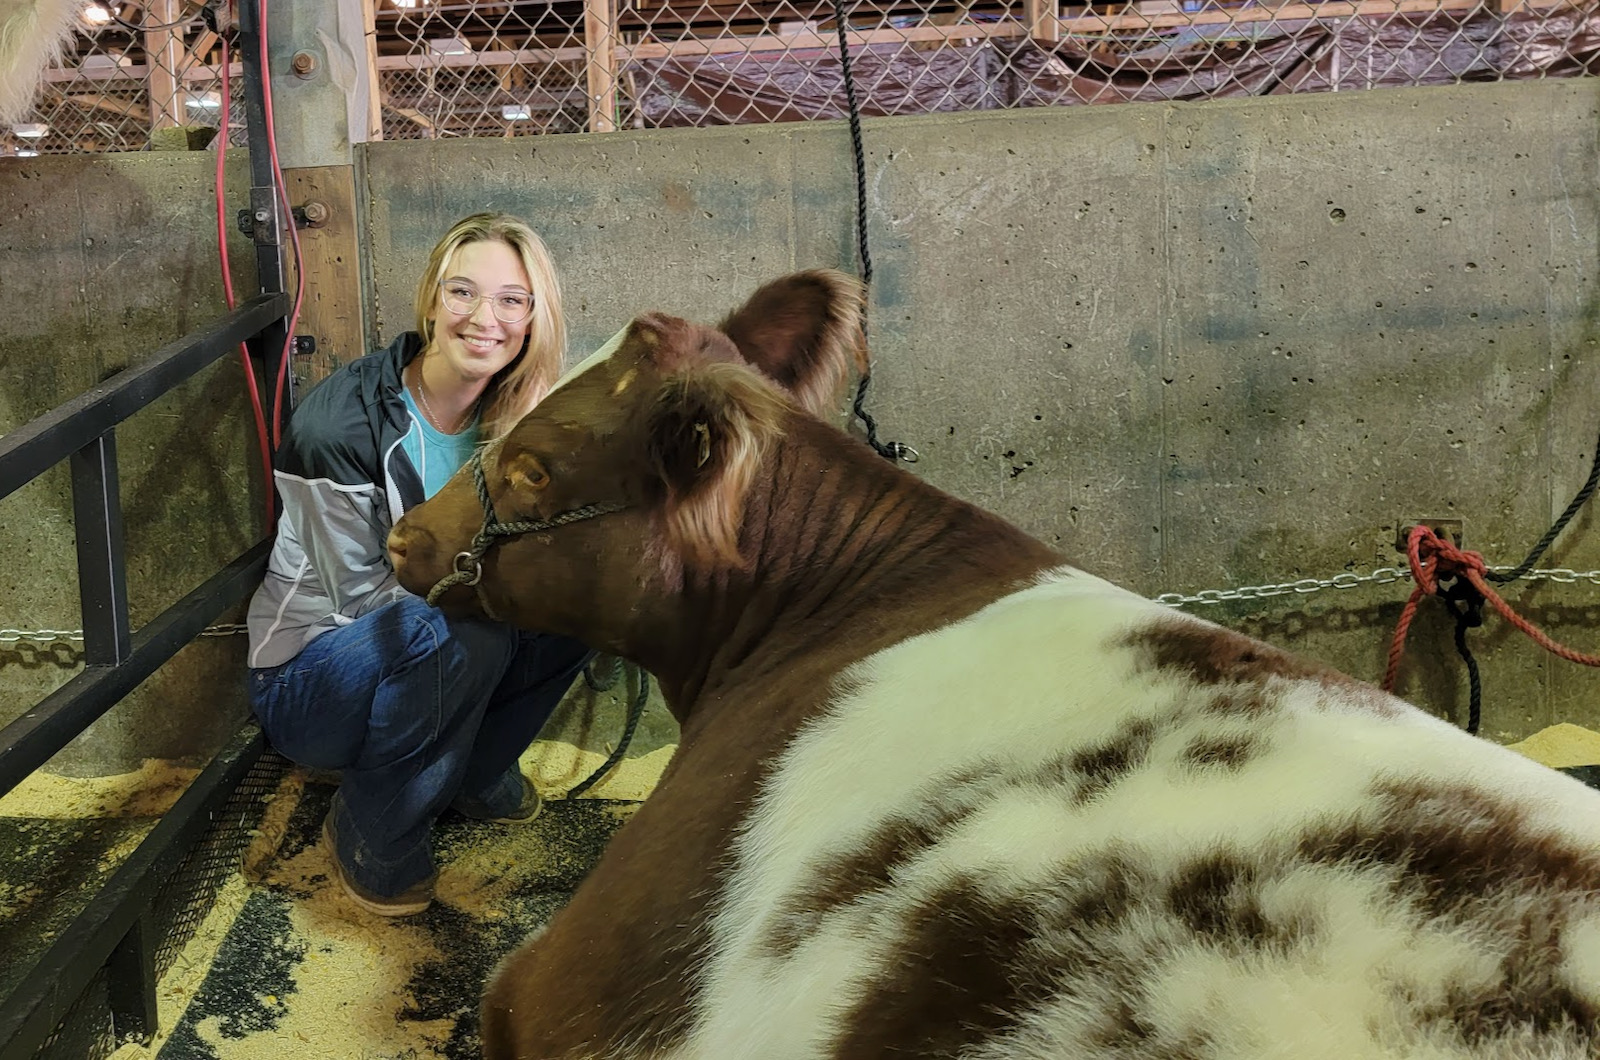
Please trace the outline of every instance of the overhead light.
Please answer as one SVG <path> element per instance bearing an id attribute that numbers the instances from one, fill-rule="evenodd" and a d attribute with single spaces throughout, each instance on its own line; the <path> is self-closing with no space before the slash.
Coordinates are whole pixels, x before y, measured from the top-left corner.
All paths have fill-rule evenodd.
<path id="1" fill-rule="evenodd" d="M 92 26 L 103 26 L 109 24 L 113 19 L 113 12 L 101 3 L 89 3 L 81 13 L 82 20 Z"/>
<path id="2" fill-rule="evenodd" d="M 40 153 L 36 150 L 20 149 L 16 153 L 17 157 L 36 157 Z"/>
<path id="3" fill-rule="evenodd" d="M 465 40 L 459 37 L 437 38 L 428 40 L 429 52 L 435 55 L 468 54 L 472 52 L 470 44 Z"/>
<path id="4" fill-rule="evenodd" d="M 392 0 L 393 6 L 398 9 L 409 10 L 425 6 L 424 0 Z"/>
<path id="5" fill-rule="evenodd" d="M 49 126 L 45 123 L 22 123 L 12 126 L 14 134 L 19 137 L 31 139 L 39 139 L 45 137 L 49 131 Z"/>
<path id="6" fill-rule="evenodd" d="M 186 100 L 186 104 L 191 107 L 204 110 L 213 110 L 220 109 L 221 104 L 220 95 L 215 92 L 201 92 L 199 93 L 190 93 Z"/>
<path id="7" fill-rule="evenodd" d="M 503 119 L 510 121 L 523 121 L 531 119 L 531 111 L 526 105 L 503 105 L 501 109 Z"/>

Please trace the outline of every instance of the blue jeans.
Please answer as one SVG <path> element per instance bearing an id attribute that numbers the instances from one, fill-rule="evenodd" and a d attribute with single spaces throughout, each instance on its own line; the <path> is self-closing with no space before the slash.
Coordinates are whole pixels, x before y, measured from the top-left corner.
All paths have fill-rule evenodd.
<path id="1" fill-rule="evenodd" d="M 509 814 L 520 804 L 523 788 L 517 762 L 593 653 L 580 642 L 561 636 L 523 632 L 499 622 L 451 619 L 416 596 L 407 596 L 316 638 L 288 663 L 250 671 L 251 704 L 270 743 L 287 758 L 308 767 L 343 771 L 331 812 L 338 856 L 349 877 L 379 895 L 396 895 L 435 874 L 430 835 L 432 822 L 455 800 L 482 818 Z"/>

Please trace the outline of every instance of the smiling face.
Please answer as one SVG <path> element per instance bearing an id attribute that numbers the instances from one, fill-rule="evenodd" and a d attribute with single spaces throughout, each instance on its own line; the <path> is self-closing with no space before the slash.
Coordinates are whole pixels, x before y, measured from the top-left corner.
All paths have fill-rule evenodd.
<path id="1" fill-rule="evenodd" d="M 512 324 L 495 317 L 494 302 L 510 302 L 509 295 L 532 299 L 530 279 L 519 255 L 512 247 L 495 239 L 462 244 L 450 257 L 428 318 L 434 326 L 431 353 L 438 356 L 450 371 L 464 382 L 486 382 L 515 359 L 522 352 L 533 316 Z M 445 294 L 449 291 L 457 302 L 469 302 L 476 296 L 482 296 L 470 313 L 453 312 L 446 303 Z"/>

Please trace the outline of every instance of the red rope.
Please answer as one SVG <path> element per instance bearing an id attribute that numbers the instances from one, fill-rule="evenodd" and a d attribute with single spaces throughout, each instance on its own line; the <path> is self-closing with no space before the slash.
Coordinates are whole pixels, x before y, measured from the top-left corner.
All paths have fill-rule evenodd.
<path id="1" fill-rule="evenodd" d="M 1439 581 L 1457 577 L 1465 580 L 1509 622 L 1551 653 L 1566 660 L 1588 666 L 1600 667 L 1600 656 L 1580 653 L 1557 642 L 1513 610 L 1486 582 L 1487 566 L 1479 553 L 1459 549 L 1452 543 L 1438 536 L 1428 526 L 1416 525 L 1411 528 L 1407 540 L 1408 559 L 1416 585 L 1402 612 L 1389 650 L 1388 665 L 1382 685 L 1385 692 L 1393 690 L 1407 634 L 1419 601 L 1424 595 L 1437 595 Z"/>

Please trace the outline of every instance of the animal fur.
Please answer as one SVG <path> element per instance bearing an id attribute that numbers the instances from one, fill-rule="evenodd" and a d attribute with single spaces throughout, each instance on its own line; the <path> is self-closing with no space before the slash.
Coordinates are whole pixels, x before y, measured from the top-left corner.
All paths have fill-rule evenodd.
<path id="1" fill-rule="evenodd" d="M 60 60 L 63 47 L 72 34 L 78 12 L 83 6 L 82 0 L 0 0 L 0 125 L 13 125 L 25 119 L 32 105 L 46 68 Z"/>

